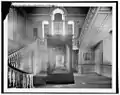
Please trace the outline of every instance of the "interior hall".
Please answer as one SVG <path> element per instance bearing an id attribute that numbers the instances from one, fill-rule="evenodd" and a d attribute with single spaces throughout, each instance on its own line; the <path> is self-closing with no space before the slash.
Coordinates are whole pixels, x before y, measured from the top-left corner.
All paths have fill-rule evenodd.
<path id="1" fill-rule="evenodd" d="M 67 88 L 112 88 L 112 64 L 113 66 L 112 59 L 112 7 L 91 7 L 77 6 L 73 7 L 69 6 L 27 6 L 17 6 L 13 5 L 8 8 L 8 13 L 5 18 L 4 23 L 6 27 L 4 31 L 8 34 L 8 60 L 7 64 L 8 80 L 8 85 L 7 83 L 8 88 Z"/>

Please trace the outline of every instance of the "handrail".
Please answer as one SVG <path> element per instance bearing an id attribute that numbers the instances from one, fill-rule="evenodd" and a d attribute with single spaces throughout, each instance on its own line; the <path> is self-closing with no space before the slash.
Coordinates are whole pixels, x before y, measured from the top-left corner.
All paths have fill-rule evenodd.
<path id="1" fill-rule="evenodd" d="M 9 56 L 14 53 L 24 48 L 25 48 L 31 44 L 28 44 L 29 45 L 24 45 L 18 48 L 13 50 L 13 51 L 8 52 L 8 56 Z M 30 43 L 32 44 L 33 43 L 35 42 Z"/>
<path id="2" fill-rule="evenodd" d="M 24 49 L 22 52 L 21 50 L 25 48 L 28 48 L 27 45 L 25 46 L 23 46 L 18 49 L 17 49 L 12 52 L 8 53 L 8 88 L 33 88 L 33 74 L 31 73 L 20 70 L 19 68 L 21 57 L 22 54 L 20 53 L 24 53 Z"/>
<path id="3" fill-rule="evenodd" d="M 31 74 L 33 73 L 26 72 L 14 67 L 9 64 L 8 63 L 8 67 L 9 67 L 16 71 L 27 74 Z"/>
<path id="4" fill-rule="evenodd" d="M 8 88 L 33 88 L 33 74 L 31 73 L 25 72 L 14 67 L 9 64 L 8 65 Z"/>
<path id="5" fill-rule="evenodd" d="M 33 88 L 33 74 L 28 72 L 23 71 L 19 69 L 21 62 L 22 55 L 23 57 L 24 55 L 25 54 L 29 51 L 33 50 L 34 48 L 31 47 L 31 45 L 36 44 L 38 42 L 36 38 L 36 41 L 32 42 L 32 44 L 29 44 L 25 46 L 21 47 L 18 49 L 8 54 L 8 88 Z"/>
<path id="6" fill-rule="evenodd" d="M 14 68 L 14 71 L 12 67 L 12 69 L 10 68 L 8 68 L 8 88 L 33 88 L 33 74 L 28 74 L 19 72 L 17 69 L 17 72 Z"/>
<path id="7" fill-rule="evenodd" d="M 23 46 L 19 48 L 12 51 L 13 52 L 8 52 L 8 56 L 9 56 L 14 53 L 24 48 L 26 46 Z"/>

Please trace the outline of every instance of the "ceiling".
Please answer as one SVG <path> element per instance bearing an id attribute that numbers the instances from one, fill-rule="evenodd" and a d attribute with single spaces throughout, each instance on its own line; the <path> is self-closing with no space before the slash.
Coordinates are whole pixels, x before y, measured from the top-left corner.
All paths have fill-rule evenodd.
<path id="1" fill-rule="evenodd" d="M 49 14 L 50 13 L 50 9 L 54 7 L 20 7 L 28 14 Z M 64 7 L 68 14 L 87 14 L 88 10 L 89 10 L 89 7 Z"/>

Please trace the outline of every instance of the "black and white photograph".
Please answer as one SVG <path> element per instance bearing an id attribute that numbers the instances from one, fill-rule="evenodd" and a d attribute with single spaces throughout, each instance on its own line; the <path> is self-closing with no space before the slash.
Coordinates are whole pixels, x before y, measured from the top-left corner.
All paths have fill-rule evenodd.
<path id="1" fill-rule="evenodd" d="M 117 36 L 118 32 L 117 27 L 117 2 L 105 2 L 103 1 L 99 2 L 71 1 L 73 2 L 68 1 L 64 2 L 65 1 L 43 1 L 15 1 L 7 2 L 3 1 L 1 6 L 2 10 L 2 17 L 3 27 L 2 31 L 3 45 L 3 52 L 4 52 L 1 72 L 3 73 L 1 78 L 2 82 L 2 89 L 3 93 L 65 93 L 116 93 L 117 85 L 117 73 L 118 67 L 116 50 L 117 48 Z"/>

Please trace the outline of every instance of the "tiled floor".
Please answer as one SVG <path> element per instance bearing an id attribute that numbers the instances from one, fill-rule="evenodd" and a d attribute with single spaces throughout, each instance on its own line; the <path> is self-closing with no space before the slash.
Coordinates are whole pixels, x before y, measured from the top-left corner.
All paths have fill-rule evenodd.
<path id="1" fill-rule="evenodd" d="M 44 86 L 42 86 L 40 87 L 47 88 L 111 88 L 112 87 L 111 83 L 112 79 L 110 78 L 104 77 L 106 76 L 102 76 L 95 74 L 84 74 L 80 75 L 78 74 L 74 74 L 74 78 L 75 82 L 74 84 L 57 84 L 59 85 L 55 84 L 48 84 Z"/>

